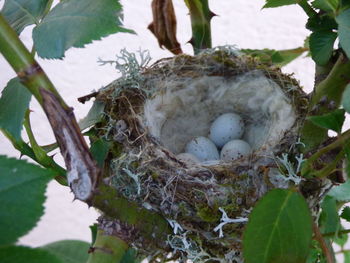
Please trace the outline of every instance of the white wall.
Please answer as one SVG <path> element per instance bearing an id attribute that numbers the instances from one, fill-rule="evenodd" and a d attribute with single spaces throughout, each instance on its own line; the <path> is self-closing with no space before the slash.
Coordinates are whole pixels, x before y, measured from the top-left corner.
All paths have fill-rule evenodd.
<path id="1" fill-rule="evenodd" d="M 111 65 L 100 67 L 97 63 L 98 57 L 107 60 L 113 59 L 120 49 L 125 47 L 130 51 L 135 51 L 140 48 L 149 49 L 154 60 L 172 55 L 168 52 L 159 48 L 156 40 L 146 28 L 151 21 L 150 0 L 124 0 L 125 26 L 136 31 L 138 35 L 124 34 L 117 34 L 92 43 L 84 49 L 72 49 L 67 52 L 64 60 L 44 60 L 37 58 L 43 68 L 68 104 L 74 107 L 77 118 L 82 118 L 87 112 L 91 104 L 79 104 L 76 99 L 107 84 L 119 76 Z M 264 0 L 216 0 L 210 2 L 211 10 L 218 15 L 212 19 L 213 45 L 220 45 L 233 44 L 243 48 L 263 48 L 284 49 L 302 46 L 304 40 L 309 33 L 304 27 L 307 18 L 299 6 L 292 6 L 265 10 L 261 10 Z M 62 239 L 75 239 L 90 240 L 90 234 L 88 226 L 94 222 L 98 215 L 93 209 L 88 209 L 86 205 L 78 201 L 72 202 L 73 196 L 69 193 L 69 189 L 61 187 L 53 181 L 49 186 L 47 192 L 46 212 L 36 228 L 21 240 L 22 244 L 36 246 Z M 54 139 L 46 118 L 37 103 L 33 101 L 31 105 L 33 128 L 39 142 L 43 144 L 52 143 Z M 185 43 L 190 39 L 191 33 L 188 11 L 182 0 L 174 0 L 175 10 L 178 17 L 178 39 L 183 45 L 183 50 L 188 53 L 192 52 L 191 46 Z M 284 71 L 290 73 L 294 72 L 296 77 L 308 91 L 312 88 L 314 69 L 313 63 L 308 57 L 296 61 L 287 66 Z M 14 73 L 5 60 L 0 55 L 0 91 L 5 86 L 8 80 L 14 77 Z M 4 137 L 0 134 L 0 154 L 6 154 L 12 156 L 19 156 Z M 31 31 L 28 27 L 20 37 L 29 48 L 31 45 Z"/>

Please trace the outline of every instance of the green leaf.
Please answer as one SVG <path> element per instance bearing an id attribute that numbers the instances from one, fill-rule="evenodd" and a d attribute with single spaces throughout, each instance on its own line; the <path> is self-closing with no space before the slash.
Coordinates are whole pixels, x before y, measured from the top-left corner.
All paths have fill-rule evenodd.
<path id="1" fill-rule="evenodd" d="M 7 247 L 0 247 L 0 255 L 1 263 L 63 263 L 65 262 L 60 260 L 54 255 L 53 255 L 47 251 L 41 249 L 18 246 L 11 246 Z"/>
<path id="2" fill-rule="evenodd" d="M 338 32 L 340 45 L 346 54 L 349 59 L 350 57 L 350 9 L 347 9 L 339 14 L 336 18 L 336 22 L 338 23 Z"/>
<path id="3" fill-rule="evenodd" d="M 29 103 L 31 98 L 31 94 L 20 82 L 18 78 L 15 78 L 10 80 L 5 88 L 2 92 L 2 95 L 0 99 L 0 128 L 6 131 L 16 140 L 21 140 L 21 135 L 22 125 L 24 118 L 25 112 L 29 106 Z"/>
<path id="4" fill-rule="evenodd" d="M 337 37 L 337 33 L 330 31 L 316 31 L 316 32 L 311 33 L 309 42 L 311 54 L 314 61 L 319 65 L 323 65 L 327 64 L 332 55 L 334 43 Z"/>
<path id="5" fill-rule="evenodd" d="M 340 5 L 341 9 L 346 10 L 344 9 L 349 9 L 350 7 L 350 1 L 348 0 L 340 0 Z"/>
<path id="6" fill-rule="evenodd" d="M 104 164 L 104 161 L 107 156 L 108 153 L 111 146 L 111 143 L 103 139 L 99 139 L 92 143 L 90 150 L 92 154 L 92 155 L 97 162 L 99 166 L 100 167 L 102 168 Z"/>
<path id="7" fill-rule="evenodd" d="M 98 224 L 96 223 L 94 224 L 89 226 L 91 233 L 91 245 L 92 247 L 94 243 L 95 243 L 97 235 L 98 228 Z"/>
<path id="8" fill-rule="evenodd" d="M 52 243 L 51 243 L 40 248 L 47 251 L 54 255 L 63 262 L 66 263 L 85 263 L 87 260 L 89 256 L 88 251 L 90 247 L 89 243 L 77 240 L 62 240 L 64 241 L 60 241 Z"/>
<path id="9" fill-rule="evenodd" d="M 332 130 L 336 132 L 341 132 L 342 127 L 345 120 L 345 110 L 343 109 L 338 109 L 326 114 L 318 116 L 311 116 L 307 118 L 307 119 L 311 121 L 316 125 L 323 128 Z"/>
<path id="10" fill-rule="evenodd" d="M 312 218 L 307 204 L 303 197 L 299 194 L 290 190 L 278 189 L 274 189 L 266 194 L 256 205 L 250 215 L 243 238 L 243 252 L 245 263 L 261 263 L 282 262 L 286 263 L 305 262 L 308 255 L 312 234 Z"/>
<path id="11" fill-rule="evenodd" d="M 340 228 L 340 221 L 338 213 L 337 208 L 336 198 L 327 195 L 324 199 L 321 205 L 322 209 L 322 210 L 319 221 L 320 223 L 320 229 L 322 233 L 337 233 Z"/>
<path id="12" fill-rule="evenodd" d="M 13 145 L 19 152 L 20 150 L 21 155 L 25 155 L 35 160 L 36 158 L 34 153 L 30 146 L 27 145 L 23 140 L 24 139 L 17 140 L 8 132 L 6 130 L 2 130 L 3 133 L 7 138 Z"/>
<path id="13" fill-rule="evenodd" d="M 349 222 L 350 222 L 350 206 L 349 208 L 348 206 L 344 208 L 340 216 L 342 216 L 340 217 L 344 219 Z"/>
<path id="14" fill-rule="evenodd" d="M 5 3 L 1 11 L 1 13 L 9 23 L 14 30 L 19 34 L 20 34 L 25 27 L 33 24 L 37 24 L 42 17 L 47 7 L 49 0 L 5 0 Z"/>
<path id="15" fill-rule="evenodd" d="M 314 0 L 316 1 L 312 2 L 312 6 L 315 8 L 317 8 L 327 12 L 335 12 L 337 9 L 339 4 L 339 0 Z"/>
<path id="16" fill-rule="evenodd" d="M 81 130 L 84 130 L 94 125 L 100 121 L 103 115 L 103 113 L 105 105 L 103 102 L 98 101 L 94 101 L 94 102 L 86 117 L 85 117 L 79 121 L 79 126 Z"/>
<path id="17" fill-rule="evenodd" d="M 84 47 L 84 45 L 92 42 L 92 40 L 98 40 L 111 34 L 119 32 L 133 32 L 122 27 L 121 26 L 122 10 L 121 6 L 117 0 L 65 0 L 56 5 L 51 11 L 33 31 L 33 35 L 34 45 L 40 57 L 47 58 L 63 58 L 66 50 L 72 47 Z"/>
<path id="18" fill-rule="evenodd" d="M 45 200 L 45 192 L 47 183 L 53 178 L 54 174 L 51 170 L 44 169 L 36 165 L 30 164 L 23 160 L 17 160 L 12 158 L 8 158 L 4 156 L 0 156 L 0 202 L 2 209 L 0 211 L 0 245 L 7 245 L 16 242 L 18 238 L 25 234 L 35 226 L 37 222 L 43 214 L 44 210 L 43 204 Z"/>
<path id="19" fill-rule="evenodd" d="M 344 171 L 347 176 L 348 179 L 350 175 L 350 147 L 348 143 L 343 147 L 345 154 L 345 167 Z"/>
<path id="20" fill-rule="evenodd" d="M 337 245 L 342 246 L 343 246 L 347 243 L 348 239 L 348 235 L 346 234 L 340 234 L 334 238 L 334 241 Z M 344 229 L 342 228 L 339 229 L 340 231 Z"/>
<path id="21" fill-rule="evenodd" d="M 350 180 L 347 180 L 346 182 L 338 186 L 333 187 L 330 191 L 329 190 L 328 196 L 334 197 L 337 201 L 344 202 L 349 202 L 350 200 Z"/>
<path id="22" fill-rule="evenodd" d="M 314 32 L 321 31 L 329 31 L 336 30 L 338 27 L 338 25 L 334 18 L 326 15 L 322 15 L 324 16 L 313 16 L 308 19 L 306 26 L 306 28 Z"/>
<path id="23" fill-rule="evenodd" d="M 267 8 L 280 7 L 280 6 L 296 4 L 298 3 L 298 0 L 266 0 L 266 4 L 262 7 L 265 8 Z"/>
<path id="24" fill-rule="evenodd" d="M 310 251 L 310 252 L 307 259 L 305 263 L 327 263 L 327 262 L 324 258 L 324 256 L 322 251 L 323 250 L 319 248 L 319 244 L 317 241 L 313 240 L 312 241 L 312 245 Z"/>
<path id="25" fill-rule="evenodd" d="M 350 263 L 350 252 L 349 251 L 345 251 L 344 254 L 344 263 Z"/>
<path id="26" fill-rule="evenodd" d="M 125 253 L 123 256 L 123 257 L 120 262 L 121 263 L 132 263 L 139 262 L 139 260 L 137 260 L 137 251 L 135 249 L 131 248 L 129 248 Z"/>
<path id="27" fill-rule="evenodd" d="M 345 89 L 342 95 L 342 99 L 341 103 L 344 108 L 346 111 L 346 112 L 350 113 L 350 84 L 348 84 Z"/>
<path id="28" fill-rule="evenodd" d="M 264 49 L 260 50 L 256 49 L 245 49 L 239 50 L 242 52 L 253 57 L 259 58 L 262 62 L 266 63 L 270 63 L 275 65 L 281 67 L 286 65 L 297 58 L 305 52 L 306 50 L 307 49 L 301 47 L 299 48 L 284 50 L 278 50 Z"/>

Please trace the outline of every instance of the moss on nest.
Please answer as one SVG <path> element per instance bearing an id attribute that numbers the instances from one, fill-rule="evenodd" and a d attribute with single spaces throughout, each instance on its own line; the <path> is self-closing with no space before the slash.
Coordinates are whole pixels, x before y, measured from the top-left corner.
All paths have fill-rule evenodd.
<path id="1" fill-rule="evenodd" d="M 109 153 L 106 163 L 109 170 L 104 181 L 116 188 L 119 194 L 143 207 L 155 211 L 179 225 L 182 230 L 169 237 L 168 244 L 181 255 L 193 260 L 193 256 L 197 254 L 199 260 L 224 258 L 229 262 L 239 261 L 239 252 L 241 248 L 241 235 L 246 221 L 234 223 L 225 220 L 247 218 L 252 207 L 270 188 L 285 187 L 297 183 L 299 165 L 302 159 L 296 159 L 299 130 L 306 114 L 308 98 L 299 86 L 296 80 L 270 65 L 263 64 L 253 58 L 239 55 L 231 48 L 219 48 L 206 51 L 195 57 L 183 55 L 161 60 L 148 68 L 138 67 L 138 74 L 125 75 L 100 91 L 97 100 L 105 102 L 104 120 L 97 125 L 98 135 L 114 142 L 113 150 Z M 250 141 L 255 145 L 252 155 L 230 162 L 217 162 L 210 164 L 197 163 L 193 165 L 177 159 L 176 154 L 183 149 L 181 145 L 197 132 L 204 133 L 211 120 L 229 109 L 241 113 L 253 134 L 249 138 L 262 138 L 260 142 Z M 250 83 L 256 85 L 260 80 L 264 82 L 261 89 L 255 86 L 250 90 Z M 182 247 L 184 239 L 192 244 L 186 248 Z M 243 101 L 252 97 L 256 98 L 253 102 Z M 219 83 L 216 90 L 209 85 Z M 214 231 L 220 223 L 224 223 L 219 230 Z M 193 123 L 197 118 L 205 123 Z M 275 100 L 265 102 L 276 94 Z M 193 103 L 186 103 L 191 95 Z M 235 98 L 230 98 L 227 94 L 233 94 Z M 188 131 L 186 139 L 181 137 Z M 174 135 L 174 142 L 168 138 Z M 266 89 L 266 98 L 262 91 Z M 218 235 L 221 228 L 223 235 Z M 274 101 L 279 99 L 284 102 Z M 290 112 L 286 111 L 289 106 Z"/>

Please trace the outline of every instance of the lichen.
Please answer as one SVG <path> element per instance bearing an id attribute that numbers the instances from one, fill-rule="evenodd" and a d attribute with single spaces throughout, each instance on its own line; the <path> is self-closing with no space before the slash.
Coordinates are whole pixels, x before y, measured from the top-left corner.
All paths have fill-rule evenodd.
<path id="1" fill-rule="evenodd" d="M 173 259 L 188 260 L 199 262 L 215 261 L 224 262 L 241 262 L 241 238 L 245 223 L 253 206 L 266 192 L 275 187 L 284 187 L 281 182 L 288 185 L 291 180 L 297 184 L 302 156 L 294 160 L 284 157 L 283 153 L 295 154 L 300 124 L 306 112 L 305 95 L 298 86 L 298 82 L 276 69 L 241 54 L 234 47 L 222 47 L 212 50 L 207 50 L 195 57 L 180 55 L 173 58 L 163 59 L 147 68 L 148 54 L 140 52 L 138 61 L 137 56 L 123 50 L 117 60 L 103 62 L 114 64 L 121 73 L 121 77 L 100 91 L 97 98 L 106 104 L 103 120 L 98 127 L 98 135 L 115 142 L 106 160 L 109 164 L 104 181 L 115 189 L 124 198 L 143 209 L 158 213 L 167 219 L 174 232 L 165 240 L 172 251 Z M 232 162 L 221 162 L 211 165 L 191 165 L 180 160 L 175 155 L 182 150 L 189 137 L 203 135 L 205 128 L 216 115 L 232 110 L 239 111 L 244 118 L 252 133 L 247 135 L 255 150 L 251 156 Z M 164 250 L 162 257 L 160 250 L 150 250 L 148 254 L 154 255 L 154 259 L 167 257 L 170 250 Z M 135 246 L 142 250 L 152 246 L 135 243 Z M 281 181 L 274 185 L 276 177 Z"/>

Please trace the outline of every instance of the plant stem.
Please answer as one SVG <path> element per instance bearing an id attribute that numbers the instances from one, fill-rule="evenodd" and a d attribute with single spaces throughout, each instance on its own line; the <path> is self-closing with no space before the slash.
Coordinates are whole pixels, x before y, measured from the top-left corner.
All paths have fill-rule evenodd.
<path id="1" fill-rule="evenodd" d="M 42 19 L 49 13 L 53 3 L 53 0 L 48 0 L 48 2 L 46 6 L 46 8 L 43 14 Z"/>
<path id="2" fill-rule="evenodd" d="M 310 102 L 308 116 L 322 115 L 331 111 L 340 106 L 341 99 L 344 89 L 349 82 L 350 70 L 350 61 L 342 54 L 340 54 L 337 61 L 327 77 L 316 85 L 315 89 Z M 328 137 L 327 129 L 321 128 L 312 123 L 310 120 L 305 120 L 304 125 L 301 131 L 301 140 L 306 146 L 303 150 L 305 153 L 315 149 L 317 147 Z"/>
<path id="3" fill-rule="evenodd" d="M 331 232 L 322 234 L 324 238 L 325 237 L 334 236 L 335 234 L 340 235 L 346 234 L 350 233 L 350 229 L 344 229 L 346 230 L 341 230 L 337 232 Z"/>
<path id="4" fill-rule="evenodd" d="M 350 129 L 339 136 L 335 141 L 320 149 L 315 153 L 309 157 L 304 166 L 302 169 L 302 175 L 306 175 L 312 171 L 313 171 L 313 163 L 319 161 L 317 160 L 323 156 L 321 155 L 323 155 L 335 149 L 340 148 L 348 143 L 350 139 Z M 337 165 L 342 159 L 344 156 L 344 151 L 341 151 L 332 162 L 328 163 L 322 170 L 318 171 L 317 171 L 312 175 L 320 178 L 328 176 L 334 169 L 336 169 Z"/>
<path id="5" fill-rule="evenodd" d="M 327 263 L 335 263 L 334 258 L 329 248 L 320 231 L 317 225 L 314 223 L 313 225 L 314 239 L 318 241 L 325 257 L 326 257 Z"/>
<path id="6" fill-rule="evenodd" d="M 0 51 L 15 71 L 23 84 L 36 98 L 44 110 L 48 118 L 66 164 L 68 181 L 76 198 L 84 201 L 91 197 L 93 191 L 96 186 L 99 173 L 99 169 L 96 163 L 93 159 L 88 147 L 81 133 L 73 112 L 72 108 L 68 107 L 44 72 L 20 40 L 15 32 L 9 25 L 3 16 L 0 13 Z"/>
<path id="7" fill-rule="evenodd" d="M 190 41 L 194 49 L 194 53 L 197 54 L 202 50 L 207 48 L 211 48 L 212 45 L 211 40 L 211 28 L 210 21 L 214 14 L 210 11 L 209 7 L 208 0 L 184 0 L 190 12 L 192 31 L 192 38 Z"/>
<path id="8" fill-rule="evenodd" d="M 348 130 L 342 134 L 332 143 L 321 149 L 310 157 L 309 156 L 308 161 L 312 161 L 311 162 L 315 161 L 323 155 L 332 150 L 342 146 L 346 144 L 350 138 L 350 130 Z"/>
<path id="9" fill-rule="evenodd" d="M 89 204 L 103 212 L 105 216 L 107 216 L 116 220 L 120 220 L 128 228 L 132 228 L 135 233 L 133 236 L 136 240 L 138 236 L 142 236 L 144 244 L 156 244 L 157 248 L 163 248 L 168 246 L 166 242 L 168 235 L 172 233 L 171 229 L 168 223 L 164 218 L 164 217 L 153 211 L 140 207 L 137 203 L 130 201 L 125 198 L 120 196 L 115 188 L 101 183 L 96 191 L 96 193 Z"/>
<path id="10" fill-rule="evenodd" d="M 8 24 L 4 17 L 0 13 L 0 51 L 5 58 L 15 71 L 20 79 L 23 83 L 30 91 L 36 98 L 41 105 L 43 104 L 43 99 L 39 91 L 39 87 L 47 90 L 54 94 L 60 100 L 63 107 L 68 108 L 68 107 L 58 93 L 51 82 L 41 68 L 36 62 L 33 57 L 20 40 L 15 32 Z"/>
<path id="11" fill-rule="evenodd" d="M 298 1 L 300 2 L 298 3 L 301 8 L 302 6 L 302 8 L 308 16 L 308 17 L 312 17 L 317 15 L 317 12 L 308 4 L 307 0 L 300 0 L 302 1 Z"/>
<path id="12" fill-rule="evenodd" d="M 339 251 L 335 252 L 335 254 L 340 254 L 348 252 L 350 252 L 350 249 L 342 249 Z"/>
<path id="13" fill-rule="evenodd" d="M 50 168 L 56 171 L 59 174 L 54 178 L 61 184 L 67 186 L 66 173 L 65 169 L 64 169 L 55 162 L 52 157 L 48 156 L 44 149 L 41 148 L 38 144 L 35 138 L 31 128 L 30 120 L 29 116 L 30 112 L 28 109 L 25 115 L 24 126 L 30 142 L 32 148 L 35 156 L 35 160 L 40 164 L 46 168 Z"/>

